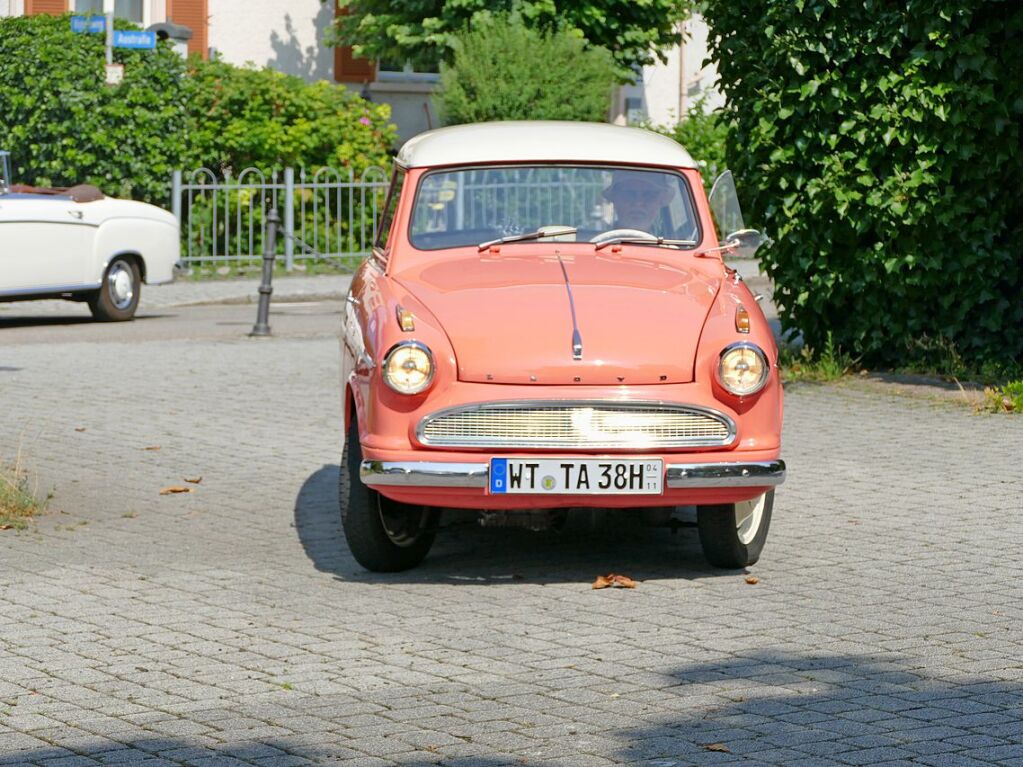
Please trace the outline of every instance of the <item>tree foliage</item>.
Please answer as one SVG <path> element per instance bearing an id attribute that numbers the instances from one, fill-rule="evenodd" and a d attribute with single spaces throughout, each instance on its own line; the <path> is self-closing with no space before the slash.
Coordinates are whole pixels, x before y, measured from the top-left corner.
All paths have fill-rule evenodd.
<path id="1" fill-rule="evenodd" d="M 619 78 L 626 82 L 634 77 L 633 67 L 651 63 L 678 40 L 676 24 L 686 16 L 690 0 L 589 0 L 585 2 L 566 0 L 408 0 L 399 4 L 386 0 L 340 0 L 339 4 L 347 13 L 338 16 L 335 28 L 335 43 L 354 46 L 359 55 L 400 64 L 408 60 L 419 69 L 432 70 L 440 63 L 453 61 L 455 34 L 467 27 L 473 28 L 496 15 L 517 14 L 529 26 L 548 31 L 563 27 L 592 44 L 608 49 L 613 54 Z"/>
<path id="2" fill-rule="evenodd" d="M 447 124 L 522 119 L 603 121 L 607 115 L 614 76 L 614 65 L 608 52 L 602 48 L 587 47 L 581 39 L 565 31 L 544 32 L 529 28 L 518 20 L 496 17 L 478 25 L 474 31 L 466 31 L 454 36 L 454 64 L 442 67 L 441 87 L 437 97 L 442 120 Z"/>
<path id="3" fill-rule="evenodd" d="M 822 349 L 830 331 L 836 343 L 871 363 L 926 362 L 953 353 L 975 366 L 986 362 L 1008 367 L 1023 360 L 1023 260 L 1023 196 L 1018 191 L 1023 172 L 1023 5 L 1005 0 L 910 0 L 906 2 L 815 0 L 707 0 L 704 12 L 713 34 L 712 46 L 732 122 L 727 153 L 746 196 L 747 218 L 767 228 L 777 243 L 762 253 L 788 326 L 800 329 L 809 344 Z"/>

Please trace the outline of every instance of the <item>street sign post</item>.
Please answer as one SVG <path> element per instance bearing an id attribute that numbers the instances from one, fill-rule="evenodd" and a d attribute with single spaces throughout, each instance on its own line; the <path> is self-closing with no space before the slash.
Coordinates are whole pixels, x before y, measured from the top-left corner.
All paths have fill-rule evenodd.
<path id="1" fill-rule="evenodd" d="M 113 25 L 113 13 L 109 11 L 102 16 L 72 16 L 70 20 L 72 33 L 105 33 L 106 40 L 105 51 L 105 82 L 109 85 L 116 85 L 122 82 L 124 74 L 123 64 L 114 64 L 112 51 L 113 47 L 133 49 L 156 49 L 157 37 L 155 31 L 125 30 L 114 30 Z"/>

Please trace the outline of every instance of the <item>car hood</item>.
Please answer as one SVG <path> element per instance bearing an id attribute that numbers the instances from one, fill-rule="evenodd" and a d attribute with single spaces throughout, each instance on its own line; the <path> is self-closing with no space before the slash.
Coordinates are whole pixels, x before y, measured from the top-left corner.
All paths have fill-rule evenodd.
<path id="1" fill-rule="evenodd" d="M 588 254 L 579 256 L 527 256 L 481 254 L 413 267 L 392 276 L 429 309 L 444 328 L 455 350 L 459 380 L 472 382 L 599 385 L 677 383 L 692 382 L 697 345 L 704 322 L 719 286 L 718 280 L 665 261 Z M 581 359 L 572 358 L 573 318 L 562 263 L 570 285 L 583 350 Z"/>

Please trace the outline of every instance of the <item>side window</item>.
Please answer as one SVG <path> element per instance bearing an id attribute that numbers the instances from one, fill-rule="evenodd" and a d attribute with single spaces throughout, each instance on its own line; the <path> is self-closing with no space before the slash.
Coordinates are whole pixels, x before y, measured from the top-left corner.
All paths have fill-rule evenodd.
<path id="1" fill-rule="evenodd" d="M 390 234 L 397 205 L 400 197 L 406 172 L 403 168 L 395 167 L 383 212 L 377 230 L 376 247 L 383 249 L 386 248 Z"/>

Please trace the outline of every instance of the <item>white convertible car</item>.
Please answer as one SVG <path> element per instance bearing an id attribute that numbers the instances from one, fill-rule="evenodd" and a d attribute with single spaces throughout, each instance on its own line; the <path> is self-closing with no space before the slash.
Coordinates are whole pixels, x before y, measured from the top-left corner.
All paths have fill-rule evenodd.
<path id="1" fill-rule="evenodd" d="M 10 184 L 10 164 L 7 152 L 0 152 L 0 275 L 0 302 L 52 298 L 87 302 L 94 318 L 104 321 L 131 320 L 138 305 L 142 283 L 157 284 L 172 282 L 180 251 L 178 222 L 170 212 L 149 204 L 107 197 L 95 187 L 83 185 L 62 189 L 44 189 Z"/>

